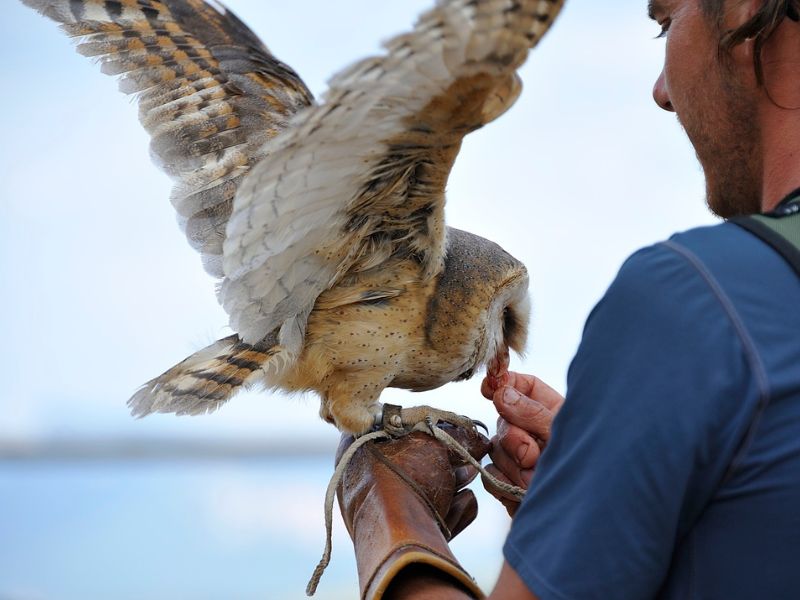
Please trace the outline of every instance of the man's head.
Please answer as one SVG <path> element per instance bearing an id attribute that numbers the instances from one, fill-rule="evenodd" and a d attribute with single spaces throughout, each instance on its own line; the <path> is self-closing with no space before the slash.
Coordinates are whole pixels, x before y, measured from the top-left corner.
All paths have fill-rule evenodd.
<path id="1" fill-rule="evenodd" d="M 708 204 L 712 211 L 723 217 L 758 212 L 761 206 L 764 163 L 761 106 L 770 93 L 765 83 L 763 56 L 765 45 L 787 15 L 794 18 L 795 0 L 650 0 L 650 16 L 661 25 L 667 39 L 664 68 L 655 85 L 654 97 L 659 106 L 676 113 L 694 146 L 706 177 Z"/>

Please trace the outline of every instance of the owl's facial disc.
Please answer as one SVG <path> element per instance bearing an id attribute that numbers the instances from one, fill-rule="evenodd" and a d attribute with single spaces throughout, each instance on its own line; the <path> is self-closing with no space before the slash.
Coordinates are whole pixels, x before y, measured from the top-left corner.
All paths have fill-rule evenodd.
<path id="1" fill-rule="evenodd" d="M 510 288 L 507 293 L 500 296 L 502 300 L 495 310 L 494 317 L 489 323 L 489 341 L 485 363 L 487 367 L 487 375 L 496 379 L 507 373 L 510 360 L 509 353 L 510 348 L 521 355 L 524 351 L 527 338 L 530 307 L 530 301 L 527 288 L 527 277 L 521 282 Z"/>

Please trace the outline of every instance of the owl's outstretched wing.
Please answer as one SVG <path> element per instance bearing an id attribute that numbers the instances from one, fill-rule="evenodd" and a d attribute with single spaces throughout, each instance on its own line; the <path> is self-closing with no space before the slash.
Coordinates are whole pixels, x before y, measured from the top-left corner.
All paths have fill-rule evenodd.
<path id="1" fill-rule="evenodd" d="M 152 137 L 151 150 L 156 160 L 175 181 L 171 199 L 190 244 L 201 253 L 207 272 L 222 278 L 222 245 L 234 195 L 243 175 L 265 155 L 264 144 L 285 127 L 293 114 L 311 103 L 311 94 L 293 70 L 275 59 L 263 43 L 236 16 L 216 2 L 208 3 L 198 0 L 22 0 L 26 4 L 61 24 L 66 34 L 79 39 L 78 52 L 98 59 L 105 73 L 121 75 L 120 90 L 138 96 L 141 122 Z"/>
<path id="2" fill-rule="evenodd" d="M 219 297 L 230 317 L 232 326 L 246 342 L 254 343 L 276 327 L 291 325 L 297 333 L 319 294 L 353 272 L 382 267 L 393 257 L 415 255 L 429 278 L 441 270 L 445 248 L 444 187 L 463 137 L 502 114 L 514 102 L 521 88 L 515 72 L 554 20 L 564 0 L 443 0 L 421 17 L 412 32 L 389 40 L 386 55 L 361 61 L 333 78 L 324 103 L 300 114 L 290 129 L 271 142 L 271 157 L 255 166 L 237 193 L 224 247 L 224 278 Z"/>

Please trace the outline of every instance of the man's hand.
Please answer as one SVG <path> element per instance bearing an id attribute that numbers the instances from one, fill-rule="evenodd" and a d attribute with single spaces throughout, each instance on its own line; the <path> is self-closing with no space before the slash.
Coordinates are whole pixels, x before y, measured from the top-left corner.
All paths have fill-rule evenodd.
<path id="1" fill-rule="evenodd" d="M 541 453 L 549 439 L 553 419 L 565 400 L 559 393 L 534 376 L 509 372 L 498 377 L 487 376 L 482 383 L 481 392 L 488 399 L 493 401 L 498 412 L 497 433 L 492 439 L 492 449 L 489 454 L 494 463 L 486 468 L 499 479 L 527 489 Z M 518 501 L 487 488 L 494 495 L 503 503 L 510 515 L 514 515 L 519 505 Z"/>

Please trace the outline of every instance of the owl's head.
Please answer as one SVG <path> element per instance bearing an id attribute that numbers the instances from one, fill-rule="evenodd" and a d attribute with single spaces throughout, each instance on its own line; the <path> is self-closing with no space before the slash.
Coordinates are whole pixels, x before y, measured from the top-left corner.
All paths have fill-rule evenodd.
<path id="1" fill-rule="evenodd" d="M 449 228 L 445 265 L 429 308 L 429 338 L 439 350 L 451 353 L 454 361 L 454 380 L 468 379 L 483 367 L 493 363 L 508 364 L 509 348 L 520 354 L 524 352 L 527 340 L 530 309 L 527 271 L 524 265 L 493 242 L 467 232 Z"/>

